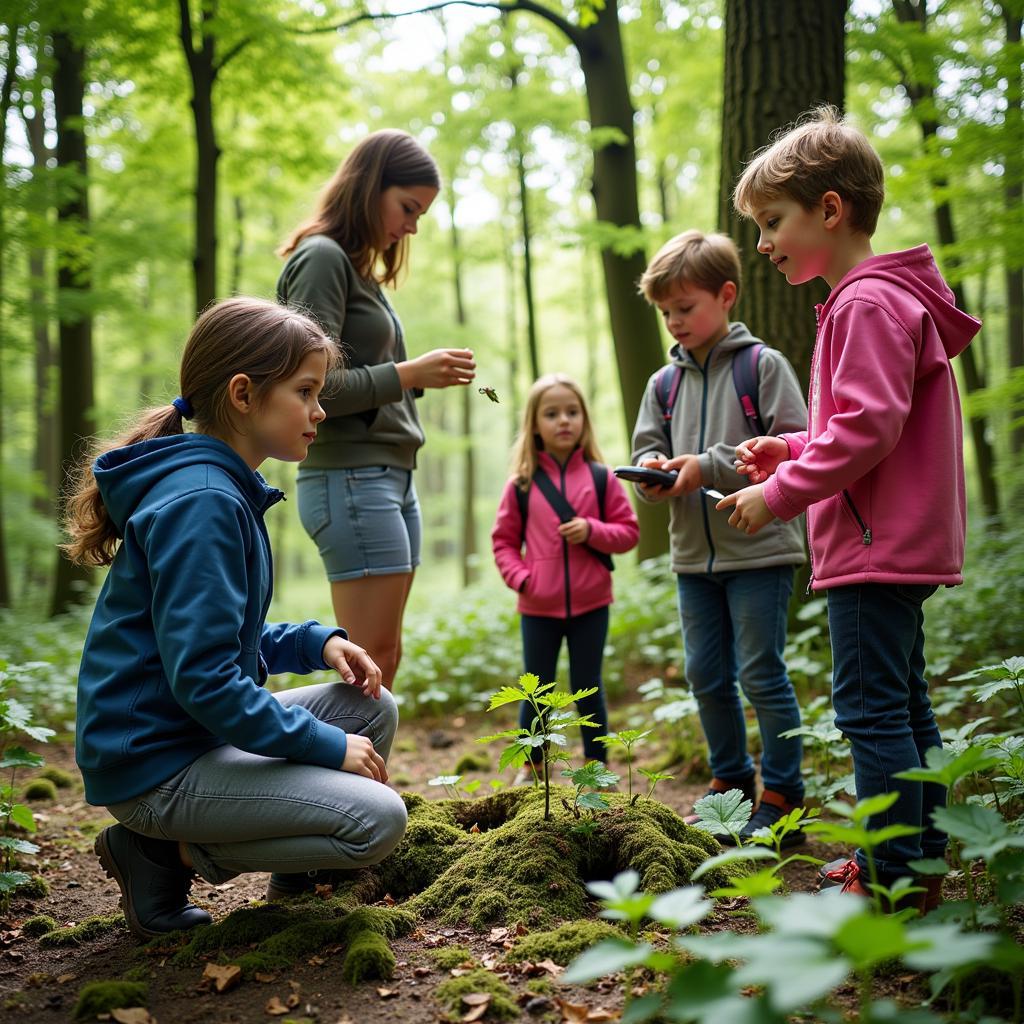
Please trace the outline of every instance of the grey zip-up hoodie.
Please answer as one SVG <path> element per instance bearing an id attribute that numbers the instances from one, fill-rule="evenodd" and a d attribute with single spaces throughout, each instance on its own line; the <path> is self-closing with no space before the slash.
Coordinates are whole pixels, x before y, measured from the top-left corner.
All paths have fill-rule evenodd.
<path id="1" fill-rule="evenodd" d="M 687 453 L 698 454 L 703 486 L 730 493 L 748 485 L 748 479 L 734 471 L 735 447 L 753 434 L 733 385 L 732 356 L 757 341 L 742 322 L 732 322 L 728 334 L 711 350 L 703 368 L 677 343 L 669 354 L 682 373 L 671 421 L 671 451 L 665 434 L 663 412 L 656 394 L 657 372 L 649 379 L 634 428 L 631 461 L 635 464 L 654 456 L 672 457 Z M 805 558 L 802 516 L 787 523 L 775 520 L 752 537 L 728 525 L 729 511 L 715 511 L 715 501 L 699 490 L 670 500 L 670 531 L 672 570 L 677 573 L 713 573 L 802 563 Z M 784 354 L 765 346 L 758 363 L 758 406 L 767 435 L 803 429 L 807 421 L 806 406 L 796 374 Z"/>

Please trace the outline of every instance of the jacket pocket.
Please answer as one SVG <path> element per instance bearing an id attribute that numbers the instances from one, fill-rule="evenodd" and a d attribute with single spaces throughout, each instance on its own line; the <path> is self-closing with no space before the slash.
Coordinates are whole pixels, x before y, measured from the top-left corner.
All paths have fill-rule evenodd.
<path id="1" fill-rule="evenodd" d="M 848 490 L 845 489 L 837 496 L 847 518 L 857 530 L 860 535 L 862 544 L 866 546 L 871 545 L 873 538 L 871 530 L 862 517 Z"/>
<path id="2" fill-rule="evenodd" d="M 565 571 L 563 558 L 542 558 L 532 563 L 524 595 L 528 600 L 531 609 L 557 610 L 564 613 L 564 579 Z"/>
<path id="3" fill-rule="evenodd" d="M 329 484 L 327 474 L 304 474 L 297 480 L 297 489 L 299 516 L 301 522 L 308 535 L 313 539 L 329 525 L 331 520 L 329 497 Z"/>

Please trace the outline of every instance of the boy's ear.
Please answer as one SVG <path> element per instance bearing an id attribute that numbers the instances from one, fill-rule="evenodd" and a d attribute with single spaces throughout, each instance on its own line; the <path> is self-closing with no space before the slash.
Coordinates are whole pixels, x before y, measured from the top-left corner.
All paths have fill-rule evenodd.
<path id="1" fill-rule="evenodd" d="M 825 229 L 833 229 L 843 222 L 846 206 L 841 196 L 833 191 L 828 191 L 822 196 L 821 205 L 824 216 Z"/>
<path id="2" fill-rule="evenodd" d="M 245 374 L 234 374 L 228 384 L 228 396 L 230 405 L 232 409 L 244 415 L 249 413 L 253 407 L 253 391 L 251 379 Z"/>
<path id="3" fill-rule="evenodd" d="M 726 311 L 730 310 L 736 300 L 738 292 L 736 283 L 732 281 L 726 281 L 722 286 L 718 296 L 722 301 Z"/>

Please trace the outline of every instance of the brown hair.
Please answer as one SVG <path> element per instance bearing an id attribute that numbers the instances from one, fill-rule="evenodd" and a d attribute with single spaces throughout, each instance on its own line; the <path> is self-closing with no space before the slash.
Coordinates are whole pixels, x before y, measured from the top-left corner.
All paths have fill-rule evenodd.
<path id="1" fill-rule="evenodd" d="M 729 236 L 719 233 L 705 234 L 697 230 L 689 230 L 672 238 L 656 253 L 639 281 L 639 289 L 650 304 L 662 301 L 680 284 L 690 283 L 717 296 L 725 282 L 734 282 L 738 295 L 741 279 L 741 267 L 739 253 L 735 244 Z"/>
<path id="2" fill-rule="evenodd" d="M 311 319 L 293 310 L 258 298 L 236 297 L 208 307 L 197 320 L 186 342 L 180 366 L 180 393 L 186 400 L 199 433 L 214 433 L 230 425 L 228 383 L 235 374 L 244 374 L 251 379 L 256 403 L 260 404 L 275 384 L 293 375 L 308 354 L 323 351 L 330 370 L 339 361 L 336 346 Z M 145 410 L 134 426 L 108 442 L 97 445 L 72 478 L 65 510 L 65 528 L 71 540 L 61 547 L 71 561 L 81 565 L 103 566 L 112 563 L 120 539 L 100 496 L 93 469 L 95 458 L 108 451 L 158 437 L 184 434 L 183 415 L 174 404 Z"/>
<path id="3" fill-rule="evenodd" d="M 786 129 L 769 145 L 756 154 L 743 172 L 735 188 L 733 202 L 739 212 L 750 218 L 756 206 L 765 200 L 791 198 L 807 210 L 813 209 L 827 191 L 834 191 L 851 206 L 850 228 L 870 237 L 874 233 L 884 198 L 884 170 L 879 156 L 863 133 L 848 123 L 835 106 L 825 105 L 814 108 Z"/>
<path id="4" fill-rule="evenodd" d="M 437 164 L 421 145 L 405 132 L 386 128 L 371 134 L 357 144 L 345 159 L 320 194 L 313 215 L 294 230 L 286 243 L 279 248 L 278 255 L 287 257 L 306 236 L 321 234 L 330 237 L 340 245 L 361 277 L 392 285 L 396 282 L 407 259 L 409 241 L 406 237 L 382 250 L 377 247 L 381 231 L 381 194 L 392 186 L 426 186 L 440 189 L 441 179 Z"/>
<path id="5" fill-rule="evenodd" d="M 603 458 L 595 440 L 586 401 L 579 384 L 569 376 L 559 373 L 551 373 L 538 378 L 532 386 L 527 396 L 520 430 L 513 444 L 510 466 L 511 473 L 516 478 L 517 486 L 524 490 L 528 488 L 538 464 L 538 452 L 543 449 L 537 431 L 537 417 L 543 396 L 551 388 L 558 385 L 565 386 L 574 393 L 580 404 L 583 417 L 583 427 L 579 444 L 587 461 L 602 462 Z"/>

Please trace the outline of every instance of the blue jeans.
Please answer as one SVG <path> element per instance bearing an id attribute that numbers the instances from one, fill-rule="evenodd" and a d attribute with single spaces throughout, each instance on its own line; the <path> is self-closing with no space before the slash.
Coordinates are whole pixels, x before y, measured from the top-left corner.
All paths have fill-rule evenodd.
<path id="1" fill-rule="evenodd" d="M 764 788 L 779 792 L 792 802 L 801 802 L 804 790 L 801 772 L 802 745 L 799 738 L 779 739 L 780 733 L 801 726 L 800 711 L 783 659 L 789 599 L 793 589 L 793 566 L 782 566 L 709 574 L 677 574 L 687 680 L 698 703 L 702 726 L 708 743 L 710 769 L 716 778 L 737 784 L 753 780 L 755 767 L 747 748 L 746 725 L 736 679 L 756 713 L 762 741 L 761 775 Z"/>
<path id="2" fill-rule="evenodd" d="M 851 743 L 858 800 L 898 790 L 901 798 L 884 814 L 871 817 L 870 826 L 877 829 L 895 823 L 924 827 L 923 834 L 894 839 L 877 848 L 874 855 L 880 879 L 885 885 L 910 872 L 906 862 L 923 857 L 943 857 L 947 838 L 931 822 L 931 811 L 945 804 L 946 792 L 943 786 L 893 778 L 896 772 L 923 766 L 927 749 L 943 746 L 926 687 L 922 603 L 936 591 L 936 586 L 904 584 L 864 584 L 838 587 L 828 590 L 828 612 L 833 660 L 833 699 L 837 726 Z M 859 849 L 855 858 L 866 873 L 867 859 Z"/>
<path id="3" fill-rule="evenodd" d="M 597 727 L 581 727 L 584 755 L 586 759 L 607 762 L 607 749 L 595 738 L 608 734 L 608 720 L 601 675 L 604 647 L 609 625 L 609 607 L 605 606 L 568 619 L 524 614 L 520 617 L 524 656 L 524 671 L 538 676 L 542 684 L 556 680 L 558 658 L 564 638 L 568 647 L 570 692 L 597 686 L 597 692 L 577 702 L 577 710 L 580 715 L 590 714 Z M 529 729 L 533 718 L 532 706 L 526 701 L 520 703 L 519 726 Z M 540 763 L 542 755 L 538 752 L 534 755 L 536 763 Z"/>

